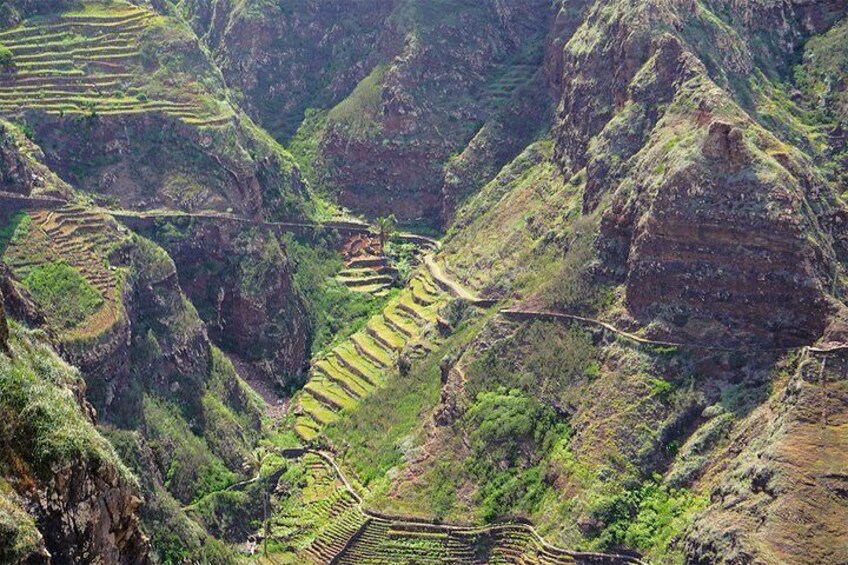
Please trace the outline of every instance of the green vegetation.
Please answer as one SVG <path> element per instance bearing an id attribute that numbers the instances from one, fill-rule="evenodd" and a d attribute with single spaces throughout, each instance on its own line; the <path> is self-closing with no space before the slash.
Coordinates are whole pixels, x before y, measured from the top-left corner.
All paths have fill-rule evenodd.
<path id="1" fill-rule="evenodd" d="M 483 519 L 489 521 L 531 511 L 540 501 L 547 487 L 543 482 L 541 469 L 534 465 L 535 461 L 520 461 L 522 454 L 530 453 L 539 454 L 547 453 L 568 431 L 567 425 L 559 420 L 552 409 L 541 405 L 534 399 L 518 391 L 501 388 L 496 390 L 479 394 L 464 416 L 463 424 L 467 431 L 471 447 L 471 453 L 466 462 L 469 471 L 480 486 L 477 496 Z"/>
<path id="2" fill-rule="evenodd" d="M 295 158 L 305 178 L 318 187 L 322 185 L 317 182 L 315 165 L 319 157 L 319 144 L 326 122 L 326 111 L 309 108 L 304 113 L 303 119 L 295 134 L 289 142 L 287 148 Z"/>
<path id="3" fill-rule="evenodd" d="M 352 292 L 343 284 L 335 280 L 335 276 L 343 267 L 341 258 L 329 243 L 323 243 L 319 241 L 312 245 L 305 244 L 288 235 L 284 241 L 288 257 L 293 263 L 295 284 L 305 300 L 310 318 L 314 324 L 314 332 L 312 351 L 317 353 L 325 350 L 334 344 L 360 330 L 371 316 L 375 314 L 384 302 L 373 298 L 369 294 Z"/>
<path id="4" fill-rule="evenodd" d="M 236 481 L 236 475 L 227 469 L 223 462 L 212 453 L 205 439 L 194 434 L 180 415 L 176 407 L 165 402 L 146 395 L 143 405 L 146 434 L 152 450 L 158 461 L 164 464 L 166 472 L 165 485 L 175 497 L 185 503 L 189 503 L 215 491 L 223 489 Z"/>
<path id="5" fill-rule="evenodd" d="M 405 450 L 417 435 L 417 427 L 422 423 L 420 415 L 427 413 L 438 403 L 440 384 L 440 363 L 443 358 L 456 355 L 458 349 L 483 327 L 484 323 L 494 312 L 489 312 L 484 316 L 467 320 L 435 350 L 421 358 L 414 361 L 406 377 L 399 377 L 393 372 L 387 377 L 384 385 L 365 398 L 357 410 L 342 413 L 338 421 L 324 430 L 330 443 L 340 449 L 340 454 L 347 466 L 352 469 L 359 481 L 372 491 L 371 503 L 379 507 L 391 507 L 390 501 L 382 498 L 391 481 L 386 472 L 402 462 Z"/>
<path id="6" fill-rule="evenodd" d="M 140 509 L 143 526 L 150 537 L 153 555 L 163 563 L 184 563 L 188 562 L 207 563 L 211 565 L 231 565 L 234 559 L 233 551 L 220 541 L 211 536 L 197 523 L 188 517 L 181 505 L 156 479 L 159 474 L 158 470 L 147 467 L 150 463 L 149 454 L 144 437 L 137 431 L 123 430 L 111 427 L 104 427 L 102 431 L 122 457 L 133 469 L 141 481 L 145 495 L 145 502 Z"/>
<path id="7" fill-rule="evenodd" d="M 117 456 L 108 442 L 99 434 L 69 390 L 82 386 L 78 371 L 61 361 L 48 345 L 40 341 L 38 333 L 25 330 L 13 322 L 11 326 L 10 346 L 13 358 L 0 354 L 0 415 L 0 439 L 3 443 L 0 459 L 4 468 L 29 469 L 34 475 L 24 480 L 50 481 L 57 467 L 68 465 L 75 461 L 86 460 L 89 466 L 110 465 L 116 468 L 124 481 L 132 485 L 135 480 Z"/>
<path id="8" fill-rule="evenodd" d="M 512 339 L 483 353 L 469 368 L 468 392 L 474 396 L 496 387 L 517 388 L 532 395 L 546 404 L 565 406 L 576 403 L 572 392 L 575 386 L 594 380 L 599 375 L 599 365 L 596 358 L 597 353 L 587 332 L 576 326 L 567 327 L 555 322 L 534 322 L 521 327 Z"/>
<path id="9" fill-rule="evenodd" d="M 706 506 L 708 499 L 684 489 L 672 489 L 661 484 L 661 477 L 657 476 L 639 486 L 616 495 L 601 498 L 595 501 L 590 509 L 592 517 L 606 526 L 593 541 L 594 546 L 604 549 L 619 547 L 632 547 L 644 552 L 658 563 L 682 563 L 679 552 L 681 548 L 675 544 L 689 526 L 693 514 Z"/>
<path id="10" fill-rule="evenodd" d="M 381 128 L 380 122 L 382 107 L 381 94 L 383 86 L 383 81 L 389 67 L 385 65 L 377 65 L 372 72 L 359 83 L 351 94 L 327 113 L 326 120 L 328 128 L 337 129 L 346 136 L 352 139 L 362 139 L 379 135 Z"/>
<path id="11" fill-rule="evenodd" d="M 36 526 L 34 518 L 26 511 L 9 484 L 4 479 L 0 479 L 0 562 L 7 563 L 18 563 L 22 562 L 31 554 L 37 551 L 41 540 L 41 536 Z"/>
<path id="12" fill-rule="evenodd" d="M 0 228 L 0 254 L 4 253 L 9 245 L 20 244 L 24 239 L 29 231 L 32 219 L 31 216 L 23 212 L 13 214 Z"/>
<path id="13" fill-rule="evenodd" d="M 11 69 L 14 65 L 13 61 L 14 57 L 12 51 L 10 50 L 4 45 L 0 42 L 0 69 L 7 71 Z"/>
<path id="14" fill-rule="evenodd" d="M 57 329 L 64 330 L 72 329 L 98 310 L 103 304 L 103 299 L 94 287 L 75 269 L 66 263 L 48 263 L 34 267 L 22 282 L 44 310 L 50 321 Z"/>

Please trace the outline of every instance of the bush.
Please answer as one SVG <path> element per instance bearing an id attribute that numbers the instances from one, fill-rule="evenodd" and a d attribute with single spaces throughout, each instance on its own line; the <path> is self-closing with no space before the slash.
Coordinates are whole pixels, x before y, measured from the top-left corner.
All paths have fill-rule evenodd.
<path id="1" fill-rule="evenodd" d="M 0 69 L 7 71 L 14 67 L 13 58 L 13 53 L 4 45 L 0 42 Z"/>
<path id="2" fill-rule="evenodd" d="M 667 562 L 666 556 L 675 551 L 674 542 L 681 538 L 691 520 L 692 514 L 706 505 L 707 499 L 684 489 L 673 489 L 661 484 L 661 477 L 657 475 L 639 486 L 615 495 L 601 497 L 593 502 L 590 512 L 595 521 L 606 526 L 596 534 L 595 545 L 603 550 L 619 547 L 628 547 L 647 553 L 659 562 Z"/>
<path id="3" fill-rule="evenodd" d="M 23 281 L 24 285 L 43 309 L 52 325 L 61 330 L 70 329 L 78 325 L 88 317 L 98 310 L 103 303 L 102 297 L 76 269 L 64 262 L 54 263 L 50 262 L 33 268 Z"/>
<path id="4" fill-rule="evenodd" d="M 540 404 L 534 399 L 516 390 L 500 389 L 479 394 L 475 403 L 466 413 L 464 421 L 471 445 L 472 453 L 466 462 L 470 473 L 477 479 L 480 486 L 478 492 L 484 519 L 489 521 L 522 511 L 529 512 L 538 504 L 546 489 L 538 463 L 551 450 L 558 440 L 569 433 L 567 425 L 559 422 L 553 410 Z"/>

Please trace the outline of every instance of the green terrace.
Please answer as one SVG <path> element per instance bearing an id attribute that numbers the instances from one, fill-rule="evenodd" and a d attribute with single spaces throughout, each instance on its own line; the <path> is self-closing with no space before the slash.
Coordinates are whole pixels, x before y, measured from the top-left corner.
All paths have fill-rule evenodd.
<path id="1" fill-rule="evenodd" d="M 171 116 L 189 124 L 214 127 L 229 123 L 233 117 L 232 110 L 220 110 L 216 104 L 206 104 L 189 94 L 181 95 L 179 100 L 159 99 L 147 94 L 139 80 L 143 75 L 141 61 L 142 34 L 151 26 L 163 23 L 167 20 L 153 11 L 118 0 L 107 5 L 87 4 L 82 11 L 28 20 L 17 27 L 0 33 L 0 43 L 11 52 L 11 65 L 0 74 L 0 113 L 12 116 L 28 111 L 41 111 L 51 115 L 108 116 L 130 115 L 155 112 Z"/>
<path id="2" fill-rule="evenodd" d="M 297 503 L 285 507 L 272 514 L 270 527 L 271 555 L 282 553 L 295 554 L 297 563 L 312 563 L 318 565 L 330 563 L 367 520 L 359 507 L 356 500 L 345 487 L 328 463 L 315 454 L 309 453 L 302 457 L 306 479 L 306 484 Z"/>
<path id="3" fill-rule="evenodd" d="M 121 309 L 117 294 L 121 282 L 119 270 L 109 266 L 106 258 L 110 249 L 118 242 L 121 236 L 109 225 L 107 217 L 80 207 L 71 205 L 55 210 L 33 212 L 18 224 L 15 235 L 1 258 L 12 270 L 18 279 L 31 286 L 30 291 L 46 293 L 43 300 L 49 304 L 55 303 L 54 308 L 48 308 L 48 321 L 68 339 L 100 334 L 119 321 Z M 79 280 L 74 284 L 82 299 L 92 292 L 91 309 L 85 309 L 79 304 L 75 312 L 66 312 L 61 303 L 68 301 L 61 296 L 53 296 L 58 279 Z M 48 265 L 64 270 L 47 273 L 48 277 L 42 283 L 40 274 Z"/>
<path id="4" fill-rule="evenodd" d="M 295 432 L 307 443 L 317 439 L 323 426 L 336 422 L 341 411 L 354 409 L 363 398 L 382 385 L 392 372 L 395 361 L 400 351 L 406 349 L 410 355 L 419 355 L 433 349 L 434 330 L 438 309 L 448 300 L 448 296 L 437 288 L 426 270 L 422 269 L 402 291 L 388 302 L 383 311 L 370 319 L 363 330 L 354 334 L 313 364 L 307 384 L 297 397 L 295 405 Z"/>
<path id="5" fill-rule="evenodd" d="M 385 257 L 369 256 L 354 258 L 348 262 L 346 268 L 339 272 L 336 279 L 350 290 L 356 292 L 368 293 L 378 297 L 385 297 L 397 278 L 397 270 L 389 264 Z"/>
<path id="6" fill-rule="evenodd" d="M 568 565 L 576 563 L 572 557 L 545 549 L 528 529 L 522 526 L 502 526 L 474 529 L 444 527 L 435 525 L 399 522 L 373 518 L 368 521 L 363 530 L 341 555 L 337 562 L 341 565 L 391 565 L 407 563 L 426 565 L 454 564 L 459 565 L 500 564 L 548 565 Z"/>
<path id="7" fill-rule="evenodd" d="M 508 523 L 490 526 L 450 526 L 379 516 L 364 510 L 332 465 L 318 453 L 308 452 L 300 457 L 297 464 L 300 488 L 297 496 L 281 498 L 270 518 L 268 559 L 260 558 L 260 563 L 289 562 L 316 564 L 336 563 L 340 565 L 397 565 L 401 564 L 438 565 L 449 564 L 462 565 L 503 564 L 542 565 L 574 565 L 576 560 L 565 551 L 546 546 L 528 526 Z"/>

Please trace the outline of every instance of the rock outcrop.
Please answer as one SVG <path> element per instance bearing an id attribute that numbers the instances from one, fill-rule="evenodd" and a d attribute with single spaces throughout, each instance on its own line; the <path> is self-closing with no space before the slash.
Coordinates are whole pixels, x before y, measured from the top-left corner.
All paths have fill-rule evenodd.
<path id="1" fill-rule="evenodd" d="M 31 511 L 35 514 L 53 563 L 114 563 L 124 565 L 149 564 L 148 541 L 140 529 L 137 510 L 142 502 L 139 493 L 120 477 L 115 467 L 94 461 L 80 459 L 69 462 L 64 468 L 57 468 L 48 482 L 39 488 L 30 504 Z"/>
<path id="2" fill-rule="evenodd" d="M 198 1 L 183 2 L 182 8 L 197 33 L 212 49 L 216 62 L 227 78 L 229 86 L 242 93 L 245 111 L 278 139 L 287 141 L 295 134 L 307 110 L 332 107 L 351 92 L 356 84 L 371 72 L 380 55 L 378 46 L 389 17 L 399 2 L 394 0 L 339 2 L 328 0 L 292 0 L 240 8 L 233 0 Z"/>
<path id="3" fill-rule="evenodd" d="M 210 340 L 240 361 L 252 377 L 260 378 L 269 384 L 289 388 L 298 383 L 307 363 L 312 330 L 301 298 L 293 285 L 292 272 L 284 247 L 272 232 L 258 227 L 251 228 L 240 224 L 197 219 L 193 221 L 175 221 L 160 226 L 149 235 L 163 244 L 179 267 L 177 274 L 182 288 L 198 310 L 205 323 Z"/>
<path id="4" fill-rule="evenodd" d="M 747 34 L 732 37 L 711 19 L 707 8 L 684 0 L 668 3 L 601 2 L 588 9 L 583 27 L 564 26 L 563 56 L 548 60 L 561 69 L 560 98 L 555 127 L 555 159 L 566 178 L 585 170 L 584 214 L 600 209 L 602 220 L 598 243 L 606 274 L 625 285 L 628 313 L 644 326 L 654 321 L 658 332 L 669 331 L 690 341 L 755 342 L 777 347 L 812 342 L 822 334 L 828 316 L 836 312 L 827 291 L 833 284 L 837 231 L 820 223 L 841 208 L 826 180 L 803 152 L 782 149 L 785 140 L 767 131 L 756 103 L 768 104 L 768 100 L 743 101 L 743 76 L 767 60 L 779 66 L 799 48 L 803 38 L 832 24 L 839 10 L 827 10 L 817 18 L 810 15 L 804 3 L 772 9 L 759 6 L 723 15 Z M 761 17 L 774 22 L 780 37 L 763 44 L 738 39 L 761 34 Z M 714 51 L 701 40 L 704 35 L 714 38 Z M 818 214 L 810 213 L 809 201 L 817 201 Z M 586 8 L 576 1 L 572 14 Z"/>
<path id="5" fill-rule="evenodd" d="M 142 502 L 136 482 L 95 428 L 94 410 L 85 398 L 85 384 L 77 371 L 59 359 L 51 344 L 42 337 L 15 325 L 5 341 L 6 354 L 0 360 L 0 378 L 4 392 L 1 409 L 4 416 L 1 433 L 0 477 L 14 487 L 15 499 L 6 502 L 13 507 L 19 504 L 20 528 L 26 529 L 29 515 L 38 534 L 22 532 L 13 551 L 29 546 L 28 555 L 9 556 L 22 559 L 21 563 L 98 563 L 149 564 L 149 543 L 139 525 L 138 508 Z M 4 316 L 1 324 L 7 328 Z"/>
<path id="6" fill-rule="evenodd" d="M 732 436 L 728 445 L 714 457 L 703 481 L 710 488 L 711 505 L 697 519 L 686 541 L 686 551 L 692 564 L 792 563 L 805 564 L 840 563 L 848 559 L 848 534 L 842 526 L 848 519 L 848 478 L 844 466 L 848 437 L 844 432 L 848 419 L 848 398 L 845 393 L 846 360 L 839 356 L 826 358 L 807 359 L 794 376 L 782 383 L 775 395 L 744 420 Z"/>
<path id="7" fill-rule="evenodd" d="M 27 197 L 67 197 L 70 191 L 70 187 L 50 170 L 44 163 L 45 156 L 39 147 L 25 136 L 24 131 L 8 122 L 0 120 L 0 192 L 8 192 Z"/>

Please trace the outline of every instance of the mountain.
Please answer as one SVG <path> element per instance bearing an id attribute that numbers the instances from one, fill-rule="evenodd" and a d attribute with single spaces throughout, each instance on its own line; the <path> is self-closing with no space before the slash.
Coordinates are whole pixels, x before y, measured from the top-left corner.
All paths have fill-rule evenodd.
<path id="1" fill-rule="evenodd" d="M 0 436 L 0 561 L 7 563 L 535 563 L 838 564 L 848 561 L 847 505 L 848 401 L 848 202 L 847 5 L 840 0 L 531 0 L 393 0 L 333 2 L 324 0 L 9 0 L 0 7 Z"/>

